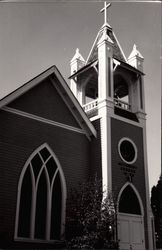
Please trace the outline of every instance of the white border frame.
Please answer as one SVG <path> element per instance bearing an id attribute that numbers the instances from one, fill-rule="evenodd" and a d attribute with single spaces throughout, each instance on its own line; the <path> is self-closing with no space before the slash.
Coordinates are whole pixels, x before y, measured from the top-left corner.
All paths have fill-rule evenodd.
<path id="1" fill-rule="evenodd" d="M 50 240 L 50 228 L 51 224 L 47 223 L 46 224 L 46 239 L 44 240 L 34 238 L 34 233 L 33 229 L 34 221 L 29 225 L 31 226 L 30 233 L 30 238 L 28 238 L 18 237 L 18 229 L 19 213 L 20 199 L 21 189 L 23 178 L 27 168 L 30 164 L 30 163 L 33 158 L 39 151 L 45 147 L 47 148 L 50 153 L 50 157 L 45 161 L 44 166 L 47 160 L 52 157 L 53 157 L 56 163 L 58 169 L 55 171 L 60 173 L 60 177 L 62 193 L 62 202 L 61 221 L 61 240 L 63 240 L 64 236 L 65 221 L 66 205 L 67 192 L 65 179 L 64 174 L 59 161 L 54 153 L 47 143 L 44 143 L 35 150 L 34 151 L 29 157 L 24 166 L 21 172 L 18 185 L 17 200 L 16 212 L 15 225 L 15 230 L 14 239 L 15 241 L 34 242 L 32 243 L 41 242 L 48 243 L 55 242 L 55 240 Z M 47 199 L 48 199 L 47 203 L 47 208 L 48 210 L 50 201 L 49 196 L 47 193 Z M 34 219 L 34 215 L 32 212 L 31 216 L 31 220 Z M 51 192 L 53 186 L 54 180 L 51 186 Z M 53 180 L 56 176 L 56 172 L 53 178 Z M 33 174 L 31 173 L 32 178 L 34 178 Z M 47 215 L 47 220 L 49 221 L 50 217 L 49 219 Z M 38 180 L 40 176 L 40 172 L 38 178 Z M 47 177 L 47 172 L 46 174 L 46 179 Z M 37 187 L 37 186 L 38 182 L 36 185 L 36 189 Z M 35 197 L 34 201 L 37 198 Z"/>
<path id="2" fill-rule="evenodd" d="M 122 137 L 124 138 L 121 138 L 118 144 L 118 152 L 120 156 L 120 157 L 125 163 L 129 164 L 129 165 L 134 163 L 135 162 L 136 162 L 138 154 L 137 146 L 136 145 L 131 139 L 127 137 Z M 121 154 L 120 149 L 121 143 L 124 141 L 129 141 L 133 146 L 135 151 L 135 155 L 134 159 L 130 162 L 126 161 Z"/>

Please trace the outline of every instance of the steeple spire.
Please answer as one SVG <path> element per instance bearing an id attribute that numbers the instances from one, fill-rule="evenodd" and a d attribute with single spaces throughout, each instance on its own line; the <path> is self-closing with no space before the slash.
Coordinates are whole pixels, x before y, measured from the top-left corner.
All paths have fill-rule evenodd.
<path id="1" fill-rule="evenodd" d="M 103 7 L 100 11 L 101 13 L 104 12 L 104 24 L 108 24 L 108 21 L 107 23 L 108 19 L 107 14 L 107 10 L 111 5 L 111 3 L 109 3 L 107 4 L 105 0 L 104 5 L 104 9 Z"/>

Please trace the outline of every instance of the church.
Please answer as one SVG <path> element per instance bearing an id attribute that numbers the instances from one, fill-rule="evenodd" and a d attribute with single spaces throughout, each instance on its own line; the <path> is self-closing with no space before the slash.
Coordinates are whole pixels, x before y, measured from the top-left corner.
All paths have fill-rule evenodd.
<path id="1" fill-rule="evenodd" d="M 91 176 L 98 175 L 102 180 L 102 187 L 117 194 L 117 211 L 118 237 L 120 250 L 136 249 L 141 250 L 154 250 L 153 221 L 151 215 L 149 192 L 146 135 L 146 119 L 144 93 L 144 78 L 143 65 L 144 59 L 142 55 L 134 44 L 130 57 L 126 58 L 114 32 L 107 19 L 107 10 L 110 5 L 105 3 L 102 13 L 104 11 L 104 24 L 99 30 L 86 61 L 82 56 L 78 48 L 71 61 L 71 68 L 70 85 L 67 84 L 56 66 L 51 67 L 7 96 L 0 100 L 0 206 L 0 248 L 7 248 L 34 249 L 43 248 L 51 248 L 65 240 L 64 236 L 66 220 L 66 206 L 70 190 L 77 187 L 79 183 L 85 182 Z"/>

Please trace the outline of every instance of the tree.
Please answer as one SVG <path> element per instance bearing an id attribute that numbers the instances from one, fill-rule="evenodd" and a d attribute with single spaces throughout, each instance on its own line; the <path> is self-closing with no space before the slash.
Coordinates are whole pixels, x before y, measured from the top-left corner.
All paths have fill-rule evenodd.
<path id="1" fill-rule="evenodd" d="M 162 179 L 160 178 L 157 185 L 152 187 L 151 194 L 151 205 L 154 216 L 155 230 L 156 247 L 159 248 L 161 248 L 162 246 Z"/>
<path id="2" fill-rule="evenodd" d="M 118 249 L 116 240 L 115 242 L 116 222 L 116 208 L 113 196 L 109 191 L 107 195 L 104 199 L 104 193 L 102 190 L 102 182 L 96 176 L 92 181 L 92 179 L 85 183 L 79 186 L 79 190 L 72 190 L 70 197 L 67 204 L 67 217 L 66 228 L 67 248 L 72 249 Z"/>

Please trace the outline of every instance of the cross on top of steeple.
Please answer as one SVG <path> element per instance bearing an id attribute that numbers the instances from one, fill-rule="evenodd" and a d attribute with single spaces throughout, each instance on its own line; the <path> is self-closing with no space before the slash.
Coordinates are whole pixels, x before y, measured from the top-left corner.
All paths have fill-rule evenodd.
<path id="1" fill-rule="evenodd" d="M 107 24 L 107 18 L 108 20 L 107 15 L 107 10 L 111 5 L 111 3 L 109 3 L 107 4 L 105 0 L 104 5 L 104 9 L 103 7 L 100 11 L 101 13 L 104 12 L 104 24 Z"/>

